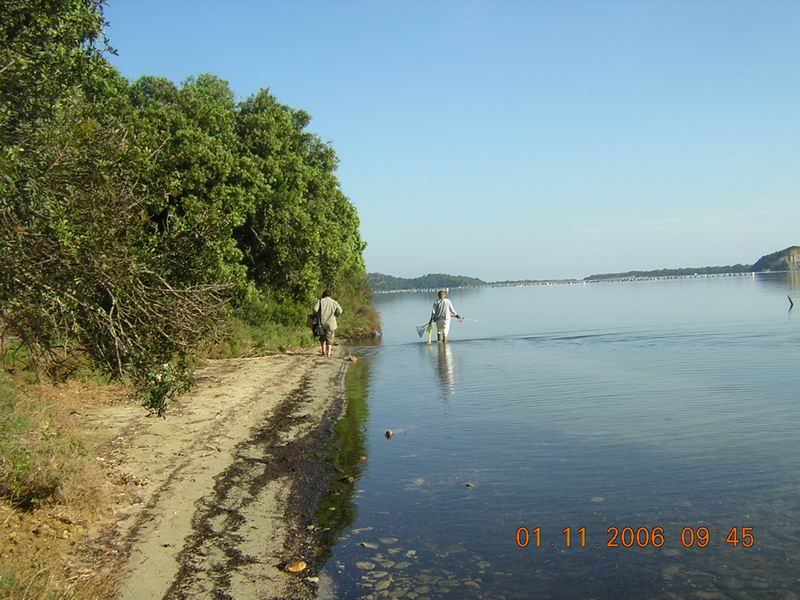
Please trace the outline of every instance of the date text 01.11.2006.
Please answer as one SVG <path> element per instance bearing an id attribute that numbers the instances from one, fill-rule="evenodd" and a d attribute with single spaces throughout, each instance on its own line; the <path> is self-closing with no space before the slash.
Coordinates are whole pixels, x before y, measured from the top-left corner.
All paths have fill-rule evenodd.
<path id="1" fill-rule="evenodd" d="M 562 529 L 559 542 L 543 540 L 541 527 L 530 528 L 519 527 L 516 532 L 516 543 L 519 548 L 556 548 L 588 547 L 601 548 L 662 548 L 674 539 L 676 547 L 678 539 L 682 548 L 703 548 L 724 546 L 750 548 L 755 545 L 755 536 L 752 527 L 736 527 L 710 530 L 707 526 L 693 527 L 683 527 L 678 536 L 670 536 L 662 526 L 648 527 L 620 527 L 612 526 L 607 528 L 607 535 L 603 543 L 596 541 L 592 543 L 585 527 L 574 528 L 568 527 Z"/>

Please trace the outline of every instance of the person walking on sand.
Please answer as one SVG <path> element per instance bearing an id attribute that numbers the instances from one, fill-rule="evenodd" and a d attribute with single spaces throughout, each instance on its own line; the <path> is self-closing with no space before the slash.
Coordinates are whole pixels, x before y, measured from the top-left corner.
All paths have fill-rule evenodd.
<path id="1" fill-rule="evenodd" d="M 431 316 L 429 323 L 435 322 L 437 333 L 437 341 L 446 342 L 450 324 L 451 316 L 454 316 L 461 321 L 463 318 L 455 309 L 451 301 L 446 297 L 447 293 L 444 289 L 438 292 L 438 299 L 434 301 Z"/>
<path id="2" fill-rule="evenodd" d="M 338 327 L 336 317 L 341 316 L 343 311 L 339 303 L 331 297 L 331 291 L 327 289 L 323 291 L 320 299 L 315 305 L 314 312 L 323 331 L 319 338 L 321 346 L 321 351 L 323 356 L 331 357 L 332 351 L 332 343 L 335 336 L 335 332 Z"/>

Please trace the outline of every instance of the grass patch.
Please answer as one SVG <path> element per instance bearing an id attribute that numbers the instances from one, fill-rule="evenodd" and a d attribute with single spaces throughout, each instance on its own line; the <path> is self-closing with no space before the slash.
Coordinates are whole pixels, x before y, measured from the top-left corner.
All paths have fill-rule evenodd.
<path id="1" fill-rule="evenodd" d="M 73 472 L 75 460 L 86 454 L 85 449 L 77 439 L 60 431 L 54 410 L 43 402 L 23 393 L 20 387 L 10 382 L 6 373 L 0 370 L 0 497 L 23 510 L 32 510 L 50 499 L 59 491 L 64 477 Z"/>
<path id="2" fill-rule="evenodd" d="M 380 319 L 377 311 L 373 304 L 367 302 L 361 301 L 357 298 L 352 298 L 343 305 L 344 313 L 339 320 L 340 334 L 343 338 L 354 340 L 373 337 L 375 333 L 380 331 Z"/>
<path id="3" fill-rule="evenodd" d="M 86 406 L 103 406 L 129 396 L 121 385 L 104 386 L 92 376 L 86 381 L 73 380 L 61 385 L 29 384 L 23 369 L 9 373 L 0 368 L 0 558 L 0 598 L 9 600 L 60 599 L 80 600 L 112 597 L 110 580 L 102 574 L 84 573 L 75 578 L 64 558 L 73 548 L 72 544 L 84 535 L 90 523 L 109 509 L 116 490 L 107 479 L 102 464 L 92 460 L 93 448 L 79 428 L 81 410 Z"/>
<path id="4" fill-rule="evenodd" d="M 281 352 L 313 346 L 314 340 L 309 329 L 304 327 L 293 327 L 269 322 L 258 324 L 253 324 L 237 319 L 233 319 L 219 341 L 201 349 L 200 354 L 206 357 L 215 359 L 254 356 L 272 352 Z"/>
<path id="5" fill-rule="evenodd" d="M 0 573 L 0 599 L 9 600 L 98 600 L 97 590 L 89 590 L 67 584 L 52 572 L 43 568 L 36 571 L 22 575 L 17 575 L 9 573 Z"/>

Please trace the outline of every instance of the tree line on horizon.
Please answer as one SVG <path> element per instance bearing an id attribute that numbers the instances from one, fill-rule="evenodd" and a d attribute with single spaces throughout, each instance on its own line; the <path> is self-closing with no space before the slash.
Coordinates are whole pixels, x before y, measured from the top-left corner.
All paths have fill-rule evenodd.
<path id="1" fill-rule="evenodd" d="M 741 264 L 720 266 L 669 268 L 654 270 L 639 270 L 613 273 L 593 274 L 582 279 L 494 281 L 488 282 L 477 278 L 439 273 L 429 274 L 415 278 L 402 278 L 375 272 L 368 273 L 367 278 L 374 291 L 396 291 L 401 290 L 473 287 L 563 281 L 567 282 L 596 281 L 611 279 L 652 277 L 661 277 L 714 274 L 793 270 L 800 268 L 800 246 L 792 246 L 782 250 L 763 256 L 752 265 Z"/>
<path id="2" fill-rule="evenodd" d="M 206 73 L 179 84 L 151 75 L 129 82 L 106 59 L 112 50 L 104 33 L 104 0 L 65 0 L 61 2 L 5 1 L 0 31 L 0 319 L 2 341 L 19 340 L 38 369 L 57 379 L 66 376 L 84 359 L 116 377 L 131 376 L 151 409 L 162 412 L 166 398 L 188 385 L 188 359 L 198 344 L 224 335 L 233 320 L 254 327 L 294 327 L 303 323 L 322 287 L 330 287 L 362 308 L 370 304 L 357 211 L 342 191 L 336 173 L 338 160 L 333 147 L 308 130 L 310 114 L 280 102 L 265 88 L 238 103 L 227 81 Z"/>

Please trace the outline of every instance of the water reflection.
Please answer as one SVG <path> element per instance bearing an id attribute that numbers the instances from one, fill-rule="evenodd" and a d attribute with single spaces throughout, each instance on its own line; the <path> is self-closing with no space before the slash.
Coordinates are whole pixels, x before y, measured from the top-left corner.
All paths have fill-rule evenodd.
<path id="1" fill-rule="evenodd" d="M 794 296 L 800 292 L 800 272 L 796 271 L 778 273 L 765 273 L 756 275 L 756 281 L 761 285 L 767 288 L 775 289 L 776 288 L 792 295 L 795 300 Z"/>
<path id="2" fill-rule="evenodd" d="M 335 438 L 330 461 L 335 470 L 327 491 L 320 500 L 316 516 L 316 520 L 322 530 L 319 547 L 319 556 L 324 561 L 330 557 L 331 550 L 342 529 L 353 524 L 357 517 L 357 509 L 354 500 L 355 485 L 365 469 L 366 462 L 366 448 L 365 435 L 369 414 L 368 402 L 370 374 L 367 360 L 357 362 L 350 366 L 346 380 L 347 405 L 345 414 L 338 422 L 335 428 Z"/>
<path id="3" fill-rule="evenodd" d="M 437 374 L 441 385 L 443 398 L 444 400 L 449 396 L 454 394 L 455 388 L 455 369 L 453 355 L 452 345 L 448 343 L 439 343 L 436 348 L 437 366 Z"/>
<path id="4" fill-rule="evenodd" d="M 420 357 L 424 363 L 427 361 L 432 367 L 440 388 L 441 400 L 447 400 L 449 396 L 455 395 L 457 370 L 455 365 L 453 345 L 451 342 L 445 343 L 438 343 L 434 342 L 433 344 L 423 344 L 419 345 Z"/>

